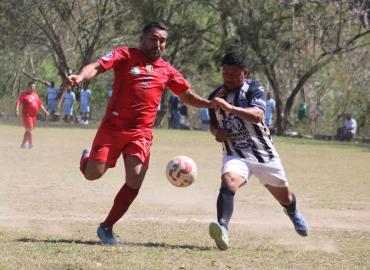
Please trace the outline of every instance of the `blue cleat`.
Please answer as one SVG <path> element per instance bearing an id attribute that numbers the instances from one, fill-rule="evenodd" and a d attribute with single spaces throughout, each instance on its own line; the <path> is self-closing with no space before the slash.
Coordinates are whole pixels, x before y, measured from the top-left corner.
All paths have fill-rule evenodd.
<path id="1" fill-rule="evenodd" d="M 104 227 L 100 225 L 97 230 L 97 235 L 103 244 L 112 245 L 116 245 L 118 242 L 115 238 L 113 234 L 112 227 L 113 226 L 110 226 Z"/>
<path id="2" fill-rule="evenodd" d="M 228 230 L 223 226 L 216 222 L 211 222 L 209 226 L 209 233 L 210 235 L 215 241 L 217 248 L 221 250 L 227 250 L 229 247 Z"/>
<path id="3" fill-rule="evenodd" d="M 302 216 L 297 210 L 293 213 L 288 213 L 285 208 L 284 211 L 288 216 L 291 220 L 294 226 L 296 231 L 300 236 L 304 237 L 308 235 L 308 225 Z"/>
<path id="4" fill-rule="evenodd" d="M 81 156 L 81 160 L 86 157 L 90 155 L 90 151 L 88 149 L 84 149 L 82 152 Z"/>

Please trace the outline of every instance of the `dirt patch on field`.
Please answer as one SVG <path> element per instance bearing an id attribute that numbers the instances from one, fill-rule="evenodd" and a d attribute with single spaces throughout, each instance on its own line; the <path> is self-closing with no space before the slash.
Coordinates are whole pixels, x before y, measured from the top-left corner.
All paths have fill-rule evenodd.
<path id="1" fill-rule="evenodd" d="M 14 127 L 0 128 L 3 133 L 0 148 L 0 163 L 2 168 L 0 172 L 0 228 L 25 232 L 43 232 L 68 235 L 73 231 L 75 224 L 97 224 L 105 218 L 116 194 L 123 182 L 124 172 L 121 161 L 99 181 L 89 182 L 83 179 L 78 169 L 80 150 L 89 146 L 94 134 L 94 130 L 67 129 L 36 129 L 37 148 L 32 150 L 23 150 L 18 148 L 23 129 Z M 209 162 L 209 156 L 219 156 L 219 148 L 212 144 L 205 147 L 204 138 L 200 137 L 199 142 L 190 141 L 194 146 L 192 151 L 183 153 L 195 157 L 199 168 L 199 179 L 189 188 L 175 188 L 168 183 L 164 175 L 164 165 L 170 157 L 180 154 L 158 140 L 153 148 L 151 165 L 143 187 L 137 199 L 123 220 L 143 222 L 150 221 L 166 223 L 201 223 L 206 225 L 216 217 L 216 199 L 218 194 L 219 162 Z M 312 233 L 320 229 L 339 230 L 358 230 L 370 232 L 370 201 L 362 200 L 361 210 L 352 210 L 347 207 L 350 203 L 342 200 L 340 195 L 344 192 L 338 188 L 338 193 L 327 193 L 332 197 L 333 205 L 344 205 L 343 209 L 318 208 L 311 202 L 329 199 L 320 197 L 313 189 L 297 184 L 299 208 L 309 224 Z M 231 226 L 240 226 L 250 231 L 268 234 L 271 229 L 281 228 L 294 233 L 289 219 L 283 214 L 282 209 L 257 181 L 252 181 L 251 185 L 243 187 L 236 195 L 235 209 Z M 335 244 L 322 238 L 320 246 L 329 252 L 336 252 Z M 295 174 L 293 166 L 290 171 L 298 177 L 302 170 L 298 168 Z M 369 189 L 370 181 L 363 181 L 364 189 Z M 281 244 L 290 243 L 289 239 L 279 238 Z M 305 249 L 310 249 L 309 241 L 305 245 Z M 319 181 L 315 184 L 319 186 Z"/>

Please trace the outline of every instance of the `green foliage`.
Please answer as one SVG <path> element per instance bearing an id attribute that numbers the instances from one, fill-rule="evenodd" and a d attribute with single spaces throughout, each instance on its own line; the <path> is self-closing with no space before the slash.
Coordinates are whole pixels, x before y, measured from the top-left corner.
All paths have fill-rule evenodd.
<path id="1" fill-rule="evenodd" d="M 50 57 L 46 58 L 42 63 L 40 73 L 43 74 L 43 78 L 47 81 L 53 81 L 57 84 L 55 85 L 60 85 L 61 82 L 59 80 L 58 71 L 55 66 L 55 64 Z"/>

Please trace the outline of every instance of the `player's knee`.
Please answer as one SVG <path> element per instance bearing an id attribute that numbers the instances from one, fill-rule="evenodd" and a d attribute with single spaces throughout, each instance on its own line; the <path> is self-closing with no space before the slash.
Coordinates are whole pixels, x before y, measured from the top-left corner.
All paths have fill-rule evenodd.
<path id="1" fill-rule="evenodd" d="M 85 171 L 83 175 L 84 175 L 85 179 L 91 181 L 99 179 L 103 174 L 104 173 L 94 172 Z"/>
<path id="2" fill-rule="evenodd" d="M 86 164 L 83 169 L 81 169 L 86 180 L 96 180 L 102 177 L 107 169 L 108 168 L 106 164 L 100 163 L 92 160 L 88 160 Z"/>
<path id="3" fill-rule="evenodd" d="M 98 168 L 98 169 L 87 166 L 83 174 L 86 180 L 91 180 L 89 181 L 96 180 L 102 177 L 105 171 L 105 170 Z"/>
<path id="4" fill-rule="evenodd" d="M 125 178 L 126 184 L 132 188 L 136 189 L 140 189 L 143 182 L 143 177 L 140 175 L 129 175 L 131 176 L 126 176 L 126 180 Z"/>
<path id="5" fill-rule="evenodd" d="M 242 184 L 244 180 L 243 179 L 241 176 L 231 173 L 225 173 L 222 177 L 222 185 L 223 187 L 227 187 L 230 191 L 235 192 L 238 190 L 238 189 Z"/>

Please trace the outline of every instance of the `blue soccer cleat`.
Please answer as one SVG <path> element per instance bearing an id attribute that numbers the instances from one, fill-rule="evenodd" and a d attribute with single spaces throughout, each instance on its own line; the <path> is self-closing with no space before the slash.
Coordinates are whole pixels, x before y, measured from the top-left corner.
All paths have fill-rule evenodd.
<path id="1" fill-rule="evenodd" d="M 217 248 L 221 250 L 227 250 L 229 247 L 228 230 L 223 226 L 216 222 L 211 222 L 209 226 L 209 233 L 210 235 L 215 241 Z"/>
<path id="2" fill-rule="evenodd" d="M 288 213 L 285 208 L 284 211 L 288 216 L 292 222 L 294 226 L 296 231 L 300 236 L 304 237 L 308 235 L 308 225 L 300 213 L 296 210 L 296 211 L 292 213 Z"/>
<path id="3" fill-rule="evenodd" d="M 97 230 L 97 235 L 103 244 L 112 245 L 116 245 L 118 242 L 113 235 L 112 226 L 109 226 L 105 227 L 100 225 Z"/>
<path id="4" fill-rule="evenodd" d="M 88 149 L 84 149 L 82 152 L 81 156 L 81 160 L 84 158 L 89 156 L 90 155 L 90 151 Z"/>

